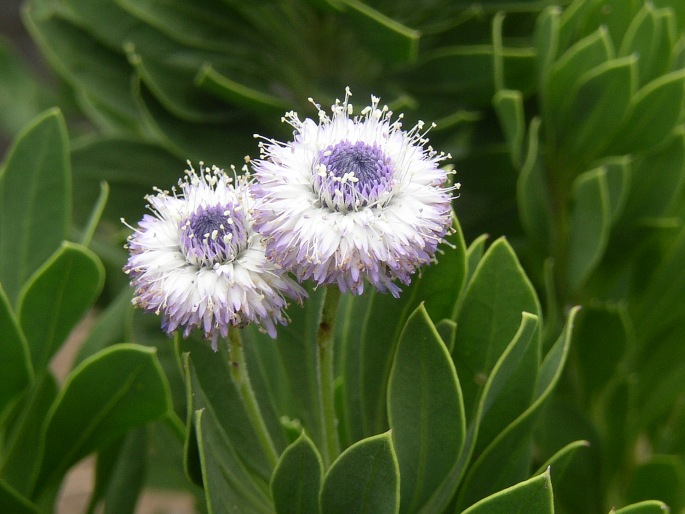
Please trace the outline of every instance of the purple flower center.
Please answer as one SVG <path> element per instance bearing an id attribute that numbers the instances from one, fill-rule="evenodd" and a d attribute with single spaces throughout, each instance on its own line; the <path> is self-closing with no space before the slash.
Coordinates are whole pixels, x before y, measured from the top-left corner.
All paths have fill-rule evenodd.
<path id="1" fill-rule="evenodd" d="M 181 248 L 188 262 L 199 267 L 212 267 L 216 265 L 231 262 L 247 247 L 247 232 L 245 226 L 245 216 L 241 208 L 229 204 L 227 205 L 201 206 L 180 223 L 181 235 Z"/>
<path id="2" fill-rule="evenodd" d="M 339 211 L 357 210 L 383 200 L 382 196 L 390 187 L 392 181 L 393 171 L 391 162 L 378 145 L 369 145 L 362 141 L 352 142 L 345 140 L 330 146 L 320 154 L 313 170 L 313 185 L 323 204 L 329 209 Z"/>

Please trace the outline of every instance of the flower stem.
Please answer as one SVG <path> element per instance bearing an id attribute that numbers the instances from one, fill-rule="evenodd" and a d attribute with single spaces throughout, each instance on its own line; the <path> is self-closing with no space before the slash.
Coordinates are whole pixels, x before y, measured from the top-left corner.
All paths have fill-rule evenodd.
<path id="1" fill-rule="evenodd" d="M 340 451 L 337 428 L 337 420 L 335 408 L 334 387 L 334 344 L 336 313 L 340 297 L 340 290 L 335 285 L 326 288 L 320 323 L 317 333 L 317 374 L 319 390 L 319 400 L 324 443 L 322 454 L 324 464 L 327 468 L 338 455 Z"/>
<path id="2" fill-rule="evenodd" d="M 244 353 L 241 335 L 238 328 L 231 326 L 229 330 L 228 345 L 229 343 L 229 361 L 231 377 L 240 395 L 247 412 L 248 417 L 270 465 L 274 468 L 278 461 L 278 455 L 259 407 L 249 376 Z"/>

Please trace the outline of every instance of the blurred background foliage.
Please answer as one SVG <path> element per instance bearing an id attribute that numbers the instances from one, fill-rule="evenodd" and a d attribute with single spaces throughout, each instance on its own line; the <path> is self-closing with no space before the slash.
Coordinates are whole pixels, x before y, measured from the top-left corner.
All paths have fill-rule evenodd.
<path id="1" fill-rule="evenodd" d="M 554 483 L 557 512 L 606 512 L 613 506 L 648 499 L 665 500 L 675 513 L 685 509 L 685 234 L 685 115 L 685 3 L 680 0 L 471 1 L 459 0 L 263 0 L 259 2 L 225 0 L 27 0 L 21 13 L 24 25 L 55 75 L 51 80 L 38 79 L 9 42 L 0 40 L 0 129 L 9 136 L 49 105 L 60 105 L 69 127 L 73 184 L 73 234 L 82 233 L 101 191 L 101 180 L 109 183 L 109 199 L 91 246 L 107 268 L 105 288 L 98 305 L 115 320 L 126 308 L 122 216 L 132 221 L 144 214 L 144 196 L 153 188 L 174 185 L 187 159 L 228 167 L 257 152 L 252 134 L 289 138 L 289 127 L 279 121 L 284 111 L 294 109 L 303 117 L 316 114 L 307 98 L 326 106 L 351 86 L 355 104 L 362 106 L 373 93 L 397 112 L 404 112 L 407 127 L 420 118 L 438 125 L 431 133 L 431 145 L 452 154 L 463 192 L 453 204 L 475 263 L 484 250 L 483 232 L 494 238 L 504 235 L 516 251 L 543 304 L 542 341 L 546 352 L 560 333 L 571 306 L 582 304 L 564 373 L 536 429 L 532 455 L 542 463 L 559 449 L 580 439 L 591 443 L 574 450 L 562 480 Z M 87 340 L 85 353 L 125 335 L 113 322 L 106 337 Z M 130 340 L 157 344 L 163 357 L 168 342 L 138 327 Z M 183 399 L 182 379 L 170 371 L 172 386 Z M 174 407 L 183 417 L 185 404 Z"/>

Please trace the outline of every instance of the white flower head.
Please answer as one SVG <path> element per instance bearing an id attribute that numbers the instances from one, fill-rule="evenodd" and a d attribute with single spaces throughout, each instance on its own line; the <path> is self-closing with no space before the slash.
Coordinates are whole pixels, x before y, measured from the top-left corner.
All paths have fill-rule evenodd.
<path id="1" fill-rule="evenodd" d="M 342 292 L 363 293 L 365 281 L 398 297 L 400 289 L 393 279 L 407 284 L 418 267 L 431 262 L 439 244 L 451 229 L 451 191 L 460 187 L 447 185 L 449 172 L 439 166 L 440 162 L 451 157 L 427 147 L 426 131 L 421 121 L 409 131 L 402 130 L 402 115 L 395 118 L 387 106 L 379 107 L 379 98 L 372 96 L 370 105 L 355 117 L 348 87 L 343 103 L 336 100 L 330 117 L 317 103 L 318 122 L 311 119 L 300 120 L 295 112 L 288 112 L 283 119 L 295 128 L 294 139 L 288 144 L 266 139 L 260 142 L 261 158 L 253 162 L 256 181 L 254 190 L 257 201 L 254 212 L 256 230 L 265 236 L 267 257 L 303 279 L 312 279 L 318 284 L 337 284 Z"/>
<path id="2" fill-rule="evenodd" d="M 129 259 L 123 270 L 129 275 L 135 292 L 133 304 L 162 316 L 162 329 L 169 334 L 182 327 L 184 338 L 195 328 L 202 330 L 215 349 L 218 336 L 227 337 L 229 325 L 240 326 L 253 322 L 264 328 L 274 338 L 276 334 L 275 324 L 288 322 L 283 312 L 287 296 L 300 302 L 306 295 L 305 291 L 276 265 L 267 259 L 262 237 L 253 230 L 252 210 L 254 202 L 251 179 L 247 175 L 227 174 L 217 167 L 205 168 L 201 162 L 199 173 L 191 167 L 171 192 L 159 190 L 146 198 L 152 214 L 146 214 L 128 239 Z"/>

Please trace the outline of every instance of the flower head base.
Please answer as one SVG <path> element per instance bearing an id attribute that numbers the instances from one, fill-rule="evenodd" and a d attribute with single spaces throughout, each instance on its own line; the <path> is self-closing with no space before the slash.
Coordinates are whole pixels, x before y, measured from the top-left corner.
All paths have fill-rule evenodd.
<path id="1" fill-rule="evenodd" d="M 282 311 L 286 304 L 286 296 L 301 301 L 306 294 L 303 289 L 266 258 L 262 237 L 253 230 L 251 182 L 246 176 L 230 175 L 215 167 L 208 169 L 201 165 L 199 173 L 191 168 L 179 182 L 180 191 L 173 187 L 172 193 L 160 190 L 147 197 L 152 214 L 145 215 L 128 241 L 130 256 L 124 270 L 131 278 L 131 284 L 135 290 L 134 304 L 162 316 L 162 327 L 168 334 L 183 326 L 183 334 L 186 338 L 194 328 L 200 328 L 215 347 L 218 336 L 227 337 L 229 325 L 240 326 L 252 322 L 261 325 L 274 338 L 276 323 L 286 324 L 286 319 Z"/>
<path id="2" fill-rule="evenodd" d="M 446 185 L 449 172 L 439 167 L 439 163 L 449 157 L 428 147 L 423 122 L 408 131 L 402 130 L 401 115 L 394 119 L 387 107 L 379 108 L 379 99 L 372 96 L 372 103 L 355 116 L 347 88 L 344 102 L 335 101 L 331 117 L 315 103 L 319 116 L 318 123 L 310 119 L 300 120 L 295 112 L 288 112 L 283 120 L 295 127 L 295 137 L 289 144 L 266 139 L 260 143 L 261 157 L 253 163 L 257 181 L 254 190 L 257 201 L 254 212 L 255 228 L 265 236 L 267 256 L 285 269 L 292 271 L 301 279 L 312 279 L 318 284 L 338 284 L 342 292 L 363 293 L 365 281 L 382 291 L 388 290 L 397 297 L 400 290 L 393 280 L 407 284 L 418 267 L 431 261 L 439 244 L 451 229 L 451 191 L 460 187 Z"/>

